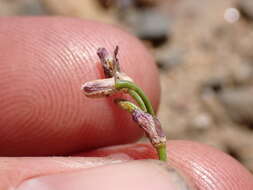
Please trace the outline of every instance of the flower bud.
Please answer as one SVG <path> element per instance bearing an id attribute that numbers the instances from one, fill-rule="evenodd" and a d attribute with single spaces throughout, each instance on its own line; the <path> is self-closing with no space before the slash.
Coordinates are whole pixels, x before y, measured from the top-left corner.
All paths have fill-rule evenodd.
<path id="1" fill-rule="evenodd" d="M 86 82 L 81 88 L 84 92 L 84 94 L 88 97 L 94 97 L 94 98 L 98 97 L 102 97 L 111 95 L 117 92 L 117 91 L 114 85 L 115 83 L 114 78 L 108 78 L 106 79 L 102 79 Z"/>
<path id="2" fill-rule="evenodd" d="M 97 54 L 100 59 L 100 61 L 103 67 L 104 73 L 106 78 L 110 78 L 114 76 L 116 71 L 119 71 L 119 65 L 117 57 L 118 50 L 117 46 L 114 52 L 114 56 L 111 56 L 105 48 L 100 48 L 97 50 Z"/>
<path id="3" fill-rule="evenodd" d="M 143 110 L 137 109 L 135 109 L 132 113 L 133 120 L 143 129 L 153 145 L 153 146 L 157 147 L 166 143 L 166 137 L 161 127 L 161 125 L 158 119 L 150 114 L 142 111 Z"/>

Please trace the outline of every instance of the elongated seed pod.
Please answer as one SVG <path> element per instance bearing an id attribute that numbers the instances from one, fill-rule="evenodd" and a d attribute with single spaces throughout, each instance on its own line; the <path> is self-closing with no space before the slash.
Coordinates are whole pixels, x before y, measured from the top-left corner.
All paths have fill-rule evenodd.
<path id="1" fill-rule="evenodd" d="M 111 95 L 117 92 L 117 91 L 114 85 L 114 78 L 108 78 L 106 79 L 102 79 L 90 81 L 85 83 L 81 88 L 81 90 L 83 90 L 85 95 L 88 97 L 95 98 L 107 96 Z"/>
<path id="2" fill-rule="evenodd" d="M 153 145 L 154 146 L 156 147 L 166 143 L 166 138 L 165 134 L 162 129 L 159 121 L 156 117 L 139 109 L 135 109 L 132 113 L 133 120 L 142 128 L 143 128 L 147 135 Z"/>

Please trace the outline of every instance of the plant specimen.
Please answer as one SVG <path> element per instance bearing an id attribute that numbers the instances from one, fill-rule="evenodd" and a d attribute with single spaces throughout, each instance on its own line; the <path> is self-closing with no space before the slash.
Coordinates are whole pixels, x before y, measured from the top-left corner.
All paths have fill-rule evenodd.
<path id="1" fill-rule="evenodd" d="M 104 48 L 100 48 L 97 50 L 97 54 L 103 67 L 105 78 L 87 82 L 81 88 L 86 96 L 93 98 L 104 97 L 109 96 L 118 92 L 123 92 L 128 94 L 136 101 L 137 105 L 127 100 L 121 99 L 116 99 L 115 102 L 123 109 L 127 111 L 131 114 L 134 121 L 144 130 L 146 135 L 149 139 L 151 143 L 156 150 L 158 154 L 159 159 L 165 161 L 167 160 L 166 141 L 166 137 L 162 129 L 159 121 L 156 117 L 154 112 L 150 101 L 141 88 L 140 89 L 128 75 L 120 71 L 120 67 L 118 57 L 117 58 L 119 48 L 116 46 L 113 56 L 110 55 L 108 51 Z"/>

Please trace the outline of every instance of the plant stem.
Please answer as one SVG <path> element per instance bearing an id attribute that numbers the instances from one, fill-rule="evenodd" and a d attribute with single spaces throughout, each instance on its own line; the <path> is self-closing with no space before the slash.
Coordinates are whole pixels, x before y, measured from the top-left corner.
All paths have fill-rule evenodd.
<path id="1" fill-rule="evenodd" d="M 128 90 L 129 93 L 138 104 L 141 109 L 145 112 L 147 112 L 147 109 L 145 104 L 142 99 L 136 91 L 132 90 Z"/>
<path id="2" fill-rule="evenodd" d="M 129 112 L 130 113 L 132 113 L 134 110 L 139 109 L 141 109 L 133 103 L 129 101 L 125 100 L 118 99 L 118 101 L 116 98 L 116 103 L 123 109 Z"/>
<path id="3" fill-rule="evenodd" d="M 155 147 L 159 157 L 159 160 L 163 161 L 167 161 L 167 153 L 166 144 L 162 144 L 160 145 L 156 147 Z"/>
<path id="4" fill-rule="evenodd" d="M 149 113 L 154 116 L 155 114 L 153 110 L 152 106 L 149 99 L 148 98 L 144 93 L 142 89 L 137 86 L 137 85 L 132 82 L 123 80 L 117 80 L 115 85 L 116 89 L 125 89 L 123 88 L 129 89 L 134 91 L 140 96 L 144 103 L 146 107 L 148 113 Z M 137 100 L 136 100 L 137 102 L 139 101 Z M 134 96 L 133 98 L 135 98 Z"/>

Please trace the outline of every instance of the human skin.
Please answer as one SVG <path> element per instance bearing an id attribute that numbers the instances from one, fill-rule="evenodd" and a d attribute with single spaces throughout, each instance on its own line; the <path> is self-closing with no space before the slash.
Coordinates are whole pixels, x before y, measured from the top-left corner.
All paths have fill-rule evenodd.
<path id="1" fill-rule="evenodd" d="M 122 70 L 135 80 L 143 89 L 150 98 L 154 107 L 158 108 L 160 91 L 158 74 L 152 58 L 140 42 L 130 35 L 115 27 L 104 24 L 82 20 L 56 17 L 38 18 L 28 18 L 0 18 L 0 116 L 0 155 L 5 157 L 0 157 L 0 189 L 39 189 L 70 189 L 124 189 L 155 189 L 174 189 L 180 182 L 188 184 L 192 189 L 209 190 L 236 190 L 240 189 L 247 190 L 253 189 L 253 177 L 242 165 L 226 154 L 206 145 L 185 141 L 168 141 L 168 162 L 166 166 L 159 162 L 143 160 L 156 158 L 154 150 L 148 145 L 139 144 L 121 145 L 127 143 L 132 143 L 142 136 L 143 132 L 131 121 L 131 117 L 112 102 L 112 98 L 87 99 L 79 89 L 84 82 L 104 77 L 96 52 L 98 47 L 105 47 L 112 51 L 117 44 L 120 48 L 119 57 Z M 174 168 L 182 178 L 175 182 L 172 174 L 174 170 L 164 168 Z M 138 181 L 138 185 L 133 183 L 134 179 Z M 98 183 L 90 183 L 97 179 Z M 105 149 L 99 147 L 111 146 Z"/>

